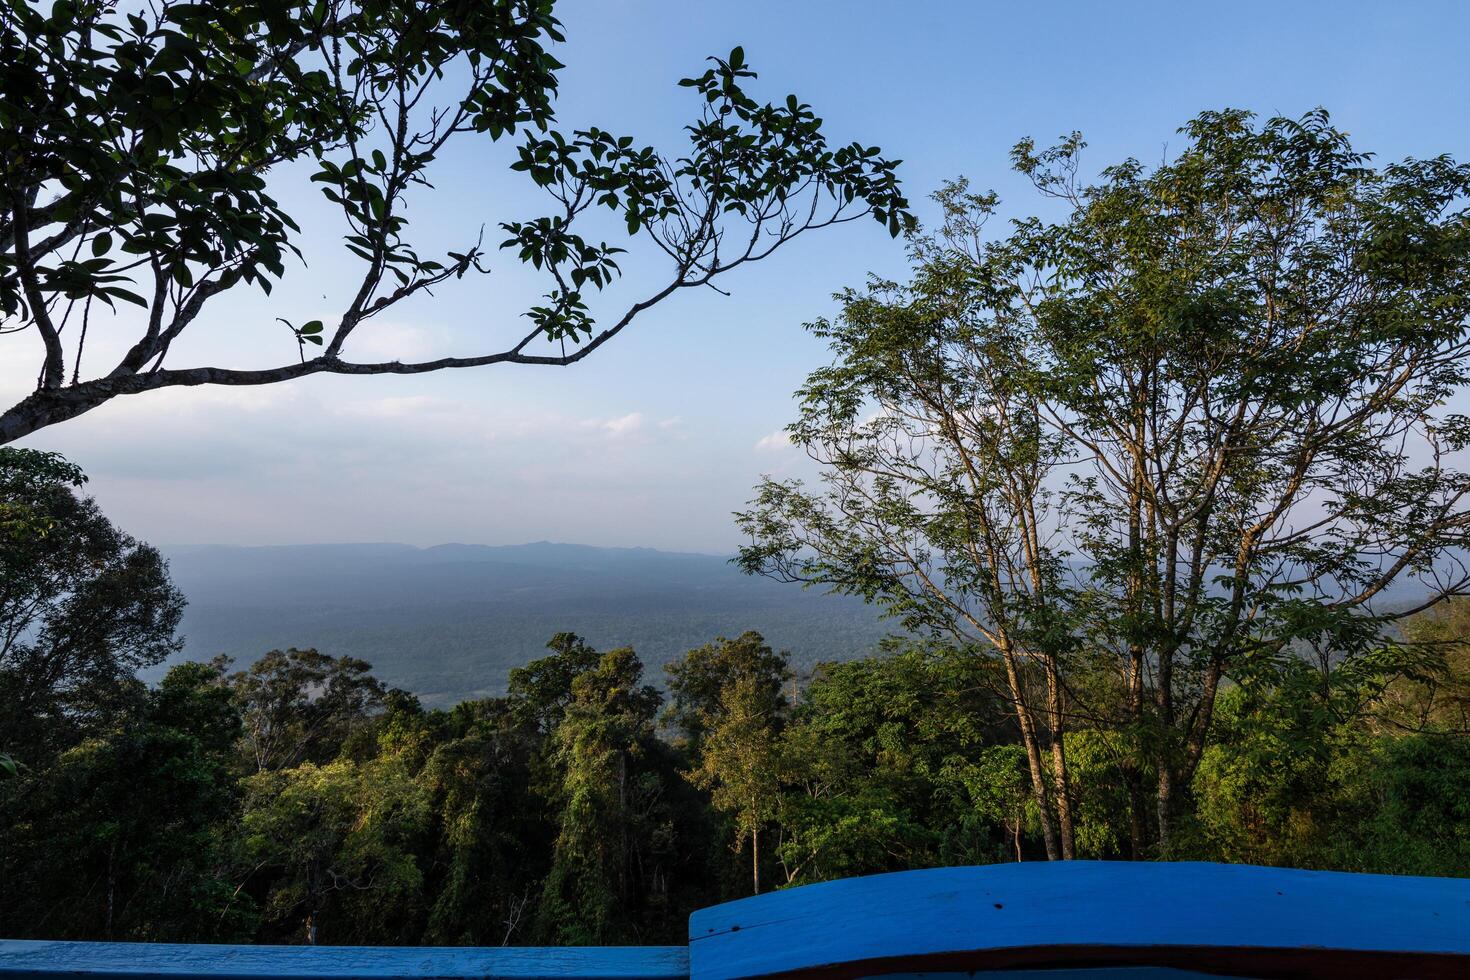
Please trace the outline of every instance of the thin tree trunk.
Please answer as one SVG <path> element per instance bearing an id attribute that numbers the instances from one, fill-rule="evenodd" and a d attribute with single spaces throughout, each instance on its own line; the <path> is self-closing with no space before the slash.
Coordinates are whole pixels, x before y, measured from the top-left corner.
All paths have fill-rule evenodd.
<path id="1" fill-rule="evenodd" d="M 1125 773 L 1129 794 L 1130 818 L 1130 850 L 1132 860 L 1143 860 L 1146 837 L 1145 797 L 1141 764 L 1141 746 L 1138 742 L 1144 719 L 1144 688 L 1143 681 L 1144 647 L 1138 632 L 1141 617 L 1144 588 L 1142 569 L 1142 523 L 1143 489 L 1146 481 L 1142 460 L 1135 456 L 1129 495 L 1129 553 L 1133 564 L 1128 575 L 1128 601 L 1126 610 L 1133 624 L 1129 644 L 1126 682 L 1128 716 L 1133 730 Z M 1145 431 L 1143 423 L 1136 424 L 1135 445 L 1143 446 Z"/>
<path id="2" fill-rule="evenodd" d="M 1008 650 L 1003 650 L 1002 654 L 1012 695 L 1016 715 L 1026 751 L 1034 796 L 1037 802 L 1043 838 L 1048 860 L 1058 860 L 1060 855 L 1046 782 L 1046 778 L 1034 721 L 1026 701 L 1014 654 Z"/>
<path id="3" fill-rule="evenodd" d="M 1070 791 L 1068 769 L 1065 756 L 1065 717 L 1063 708 L 1061 686 L 1056 663 L 1049 658 L 1046 667 L 1047 690 L 1049 723 L 1051 728 L 1051 750 L 1052 772 L 1058 817 L 1061 859 L 1070 860 L 1075 858 L 1073 821 L 1070 803 Z"/>
<path id="4" fill-rule="evenodd" d="M 113 927 L 116 879 L 115 862 L 116 841 L 109 846 L 105 920 L 105 930 L 104 935 L 110 940 L 113 936 Z"/>
<path id="5" fill-rule="evenodd" d="M 1158 778 L 1156 808 L 1158 829 L 1159 857 L 1169 859 L 1172 840 L 1172 816 L 1174 804 L 1174 785 L 1172 768 L 1166 760 L 1161 760 Z"/>
<path id="6" fill-rule="evenodd" d="M 1129 796 L 1130 822 L 1130 856 L 1133 861 L 1143 860 L 1145 856 L 1146 824 L 1145 812 L 1146 802 L 1141 774 L 1137 771 L 1136 766 L 1130 764 L 1129 770 L 1126 774 Z"/>
<path id="7" fill-rule="evenodd" d="M 1172 741 L 1175 736 L 1175 720 L 1172 696 L 1172 652 L 1165 650 L 1160 653 L 1157 674 L 1158 689 L 1156 698 L 1159 710 L 1159 725 L 1164 735 L 1157 760 L 1156 816 L 1159 857 L 1165 859 L 1170 857 L 1171 835 L 1171 820 L 1174 803 L 1174 753 Z"/>
<path id="8" fill-rule="evenodd" d="M 759 826 L 752 828 L 751 836 L 752 844 L 752 860 L 753 894 L 760 895 L 760 868 L 759 845 Z"/>

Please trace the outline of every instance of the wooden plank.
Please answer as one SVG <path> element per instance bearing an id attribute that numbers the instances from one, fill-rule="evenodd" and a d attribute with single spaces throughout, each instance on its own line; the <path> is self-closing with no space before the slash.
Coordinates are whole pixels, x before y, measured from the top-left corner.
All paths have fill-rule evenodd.
<path id="1" fill-rule="evenodd" d="M 684 947 L 519 948 L 245 946 L 189 944 L 55 942 L 0 940 L 0 978 L 7 980 L 57 980 L 72 977 L 94 980 L 149 978 L 220 980 L 350 980 L 427 980 L 431 978 L 485 978 L 489 980 L 688 980 L 687 951 Z"/>
<path id="2" fill-rule="evenodd" d="M 763 895 L 702 910 L 691 917 L 690 963 L 692 980 L 798 976 L 836 980 L 896 973 L 1132 964 L 1255 976 L 1470 977 L 1470 880 L 1335 873 L 1197 863 L 1041 862 L 907 872 L 843 880 Z"/>

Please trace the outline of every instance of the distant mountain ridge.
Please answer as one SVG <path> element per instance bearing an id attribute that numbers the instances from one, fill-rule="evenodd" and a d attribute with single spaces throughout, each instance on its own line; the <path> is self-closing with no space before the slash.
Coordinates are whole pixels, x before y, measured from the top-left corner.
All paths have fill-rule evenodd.
<path id="1" fill-rule="evenodd" d="M 206 659 L 223 652 L 245 665 L 272 648 L 313 647 L 332 655 L 352 655 L 372 662 L 379 677 L 436 705 L 502 692 L 510 669 L 542 655 L 548 638 L 562 629 L 580 633 L 600 649 L 632 645 L 648 667 L 649 681 L 662 682 L 662 666 L 692 647 L 750 629 L 761 631 L 775 648 L 789 650 L 797 667 L 869 654 L 884 635 L 898 629 L 860 601 L 744 575 L 718 555 L 540 542 L 521 545 L 448 544 L 425 548 L 392 543 L 267 546 L 194 545 L 163 548 L 175 581 L 189 600 L 181 630 L 186 639 L 184 659 Z"/>

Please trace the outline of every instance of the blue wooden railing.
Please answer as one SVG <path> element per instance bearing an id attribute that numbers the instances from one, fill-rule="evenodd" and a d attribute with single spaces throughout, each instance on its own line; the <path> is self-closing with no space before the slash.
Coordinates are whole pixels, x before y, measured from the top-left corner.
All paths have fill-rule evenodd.
<path id="1" fill-rule="evenodd" d="M 844 880 L 782 891 L 700 910 L 691 917 L 688 947 L 544 948 L 397 948 L 225 946 L 0 940 L 0 980 L 349 980 L 471 980 L 738 980 L 785 977 L 825 980 L 950 974 L 960 980 L 982 973 L 988 978 L 1239 977 L 1470 978 L 1470 879 L 1397 877 L 1205 864 L 1062 862 L 926 870 Z"/>

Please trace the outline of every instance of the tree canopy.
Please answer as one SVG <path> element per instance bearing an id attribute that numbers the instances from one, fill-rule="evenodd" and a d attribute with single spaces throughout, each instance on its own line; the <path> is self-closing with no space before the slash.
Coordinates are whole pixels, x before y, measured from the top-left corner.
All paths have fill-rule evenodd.
<path id="1" fill-rule="evenodd" d="M 108 693 L 77 713 L 66 698 L 0 714 L 0 745 L 19 745 L 24 764 L 0 784 L 0 933 L 29 938 L 348 944 L 661 944 L 684 939 L 690 910 L 771 888 L 910 868 L 1045 858 L 1049 845 L 1004 664 L 955 642 L 892 641 L 881 651 L 791 677 L 788 657 L 752 631 L 695 648 L 668 668 L 667 705 L 632 648 L 600 650 L 580 636 L 562 632 L 497 695 L 429 711 L 410 694 L 385 688 L 362 660 L 305 649 L 274 650 L 239 672 L 225 661 L 176 663 L 154 688 L 126 675 L 135 652 L 115 636 L 98 648 Z M 1171 856 L 1396 873 L 1463 874 L 1470 865 L 1470 758 L 1462 724 L 1470 600 L 1455 600 L 1410 618 L 1368 650 L 1339 649 L 1241 673 L 1220 691 L 1203 752 L 1176 812 Z M 1126 768 L 1151 766 L 1150 746 L 1097 722 L 1064 731 L 1076 855 L 1089 858 L 1129 857 L 1134 816 Z M 34 455 L 28 485 L 72 494 L 75 472 Z M 1065 680 L 1094 698 L 1106 687 L 1068 662 Z M 117 590 L 151 588 L 129 578 Z"/>
<path id="2" fill-rule="evenodd" d="M 76 492 L 83 480 L 79 470 L 52 454 L 0 446 L 0 690 L 0 749 L 25 761 L 51 753 L 57 729 L 84 730 L 109 713 L 116 700 L 130 696 L 136 670 L 158 664 L 181 647 L 175 634 L 184 606 L 183 597 L 169 579 L 165 562 L 156 550 L 115 528 L 91 499 Z"/>
<path id="3" fill-rule="evenodd" d="M 649 308 L 682 289 L 703 287 L 812 229 L 870 217 L 897 235 L 910 220 L 892 160 L 863 143 L 831 144 L 812 108 L 795 97 L 763 104 L 745 91 L 754 76 L 740 47 L 683 82 L 701 107 L 680 150 L 664 152 L 593 126 L 567 132 L 555 127 L 558 61 L 550 48 L 564 37 L 551 0 L 425 3 L 402 0 L 259 0 L 229 5 L 174 3 L 128 8 L 97 0 L 37 4 L 15 0 L 0 10 L 0 335 L 37 351 L 37 389 L 0 415 L 0 445 L 126 394 L 199 384 L 260 385 L 315 374 L 406 374 L 503 363 L 568 365 L 590 354 Z M 215 297 L 246 286 L 269 291 L 302 256 L 300 224 L 281 203 L 280 182 L 309 179 L 341 213 L 343 246 L 361 265 L 350 297 L 329 323 L 283 308 L 271 323 L 247 325 L 268 367 L 178 366 L 169 352 Z M 494 245 L 546 276 L 545 298 L 527 310 L 499 310 L 486 330 L 510 334 L 503 346 L 473 355 L 418 361 L 351 361 L 351 337 L 361 324 L 412 298 L 488 269 Z M 457 249 L 426 255 L 416 243 L 409 202 L 431 191 L 434 166 L 451 142 L 518 141 L 510 167 L 550 200 L 547 214 L 474 216 Z M 659 283 L 602 322 L 588 303 L 619 276 L 622 245 L 588 238 L 598 212 L 608 214 L 668 265 Z M 83 362 L 88 343 L 104 326 L 132 330 L 135 340 L 115 364 Z"/>
<path id="4" fill-rule="evenodd" d="M 1134 799 L 1134 850 L 1170 847 L 1173 820 L 1205 749 L 1221 684 L 1288 668 L 1304 650 L 1330 649 L 1340 658 L 1376 649 L 1386 624 L 1466 590 L 1470 476 L 1458 466 L 1470 424 L 1451 404 L 1470 376 L 1470 167 L 1445 157 L 1374 166 L 1323 113 L 1258 121 L 1245 111 L 1206 112 L 1187 124 L 1178 156 L 1152 168 L 1128 159 L 1089 183 L 1080 177 L 1080 135 L 1043 151 L 1027 140 L 1014 149 L 1014 166 L 1064 210 L 1060 220 L 1017 219 L 1001 237 L 984 231 L 999 202 L 956 181 L 939 193 L 943 226 L 912 239 L 913 279 L 844 292 L 840 316 L 811 325 L 832 347 L 834 362 L 810 375 L 790 437 L 821 465 L 821 490 L 768 479 L 739 521 L 753 539 L 740 558 L 747 570 L 826 586 L 880 603 L 909 626 L 970 647 L 1003 667 L 1051 856 L 1073 857 L 1076 818 L 1066 750 L 1069 728 L 1104 730 Z M 1423 595 L 1409 606 L 1385 602 L 1391 586 L 1413 579 Z"/>

